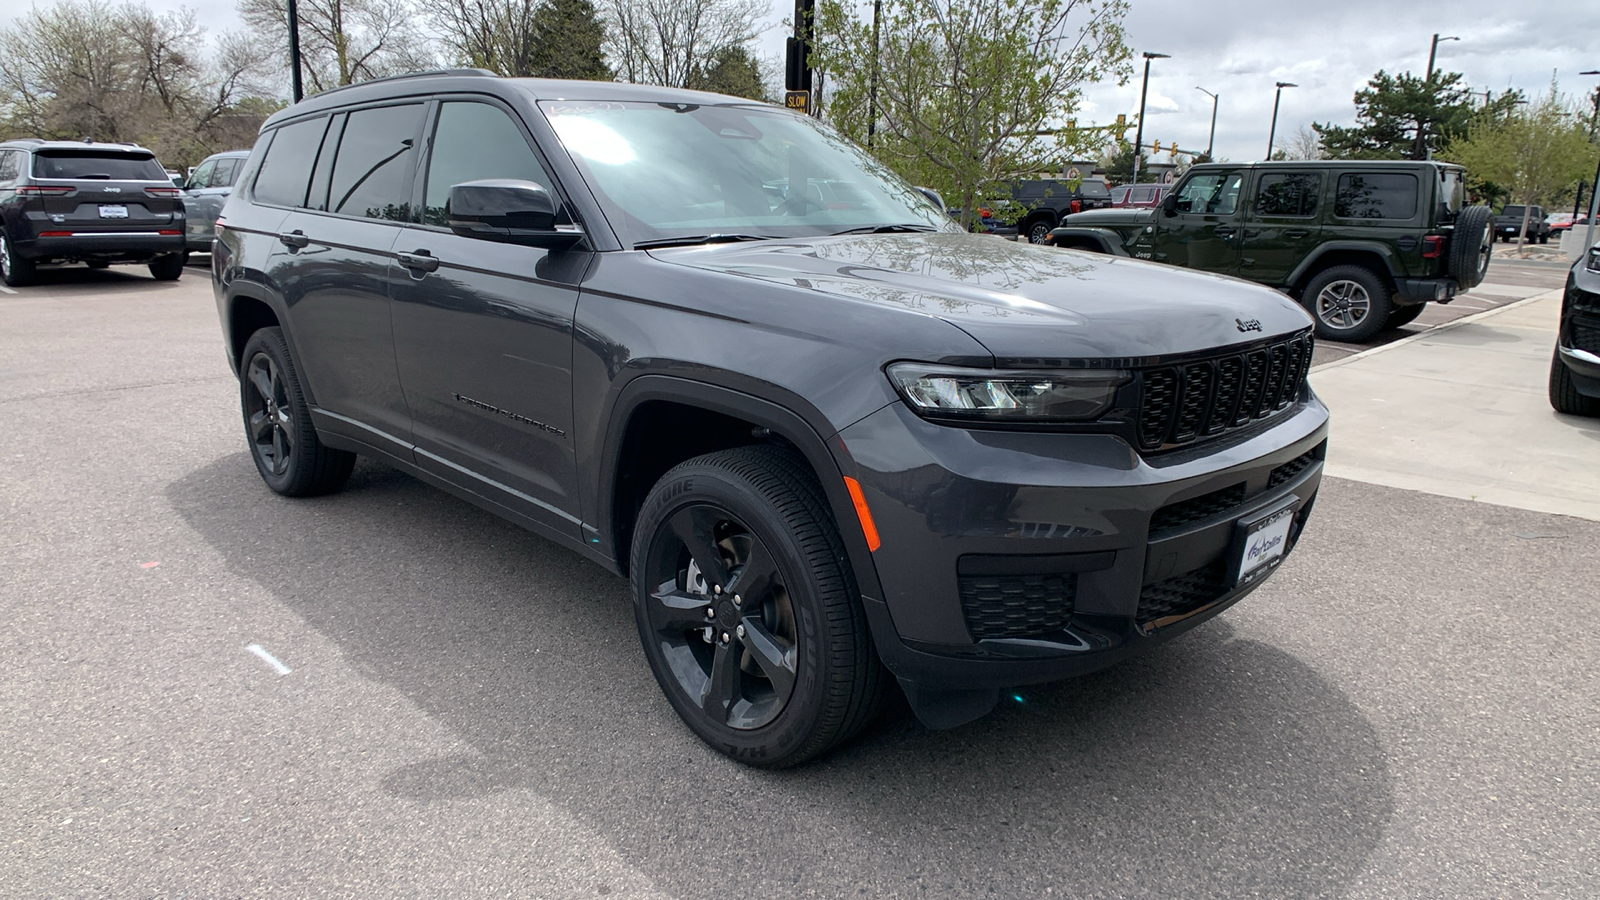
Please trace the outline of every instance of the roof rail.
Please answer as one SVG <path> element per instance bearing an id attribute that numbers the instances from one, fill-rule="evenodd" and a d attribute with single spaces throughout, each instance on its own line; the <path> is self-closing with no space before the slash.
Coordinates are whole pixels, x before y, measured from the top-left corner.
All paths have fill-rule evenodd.
<path id="1" fill-rule="evenodd" d="M 25 137 L 21 138 L 14 138 L 4 141 L 4 143 L 37 144 L 47 143 L 45 139 L 32 137 Z"/>
<path id="2" fill-rule="evenodd" d="M 424 77 L 459 76 L 499 77 L 495 72 L 480 68 L 448 68 L 400 74 L 356 82 L 319 92 L 305 99 L 311 99 L 340 91 L 367 85 L 406 79 Z"/>

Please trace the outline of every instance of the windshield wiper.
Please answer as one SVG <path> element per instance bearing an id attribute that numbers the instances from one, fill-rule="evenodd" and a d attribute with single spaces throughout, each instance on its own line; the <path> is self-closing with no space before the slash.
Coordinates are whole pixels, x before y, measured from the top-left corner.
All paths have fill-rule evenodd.
<path id="1" fill-rule="evenodd" d="M 856 234 L 900 233 L 909 232 L 933 232 L 937 230 L 934 226 L 919 224 L 891 224 L 887 225 L 875 225 L 863 226 L 830 233 L 831 236 Z"/>
<path id="2" fill-rule="evenodd" d="M 634 242 L 633 249 L 642 249 L 705 244 L 768 240 L 776 239 L 780 236 L 734 233 L 714 233 L 710 234 L 667 238 Z"/>

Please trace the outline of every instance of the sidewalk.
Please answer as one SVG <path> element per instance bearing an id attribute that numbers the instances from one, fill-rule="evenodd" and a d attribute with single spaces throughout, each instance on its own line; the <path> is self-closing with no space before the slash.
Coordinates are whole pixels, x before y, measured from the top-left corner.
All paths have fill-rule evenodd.
<path id="1" fill-rule="evenodd" d="M 1600 420 L 1557 415 L 1548 404 L 1546 388 L 1562 293 L 1556 289 L 1316 368 L 1310 381 L 1333 415 L 1327 474 L 1337 477 L 1532 510 L 1600 520 Z"/>

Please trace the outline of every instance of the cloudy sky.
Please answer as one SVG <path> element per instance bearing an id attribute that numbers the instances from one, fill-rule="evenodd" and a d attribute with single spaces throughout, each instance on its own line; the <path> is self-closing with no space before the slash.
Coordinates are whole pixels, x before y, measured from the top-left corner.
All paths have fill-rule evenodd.
<path id="1" fill-rule="evenodd" d="M 1463 73 L 1476 90 L 1516 88 L 1535 94 L 1547 89 L 1553 72 L 1559 76 L 1563 92 L 1579 97 L 1600 80 L 1577 72 L 1600 68 L 1600 3 L 1593 0 L 1490 2 L 1483 0 L 1399 3 L 1374 0 L 1132 0 L 1126 27 L 1132 49 L 1171 54 L 1152 65 L 1145 137 L 1189 149 L 1205 148 L 1212 103 L 1196 86 L 1220 94 L 1216 154 L 1238 161 L 1264 157 L 1276 80 L 1300 85 L 1284 91 L 1278 130 L 1279 140 L 1313 121 L 1347 123 L 1353 121 L 1352 93 L 1378 70 L 1423 72 L 1432 34 L 1460 37 L 1459 41 L 1440 43 L 1438 67 Z M 1118 112 L 1136 113 L 1140 83 L 1137 72 L 1127 86 L 1108 84 L 1091 88 L 1079 123 L 1112 121 Z M 213 33 L 239 27 L 230 0 L 184 3 L 179 0 L 146 0 L 156 10 L 190 5 Z M 775 0 L 769 28 L 760 39 L 760 55 L 775 61 L 781 56 L 784 19 L 792 15 L 792 0 Z M 0 22 L 8 22 L 32 5 L 49 5 L 53 0 L 14 0 L 0 5 Z"/>

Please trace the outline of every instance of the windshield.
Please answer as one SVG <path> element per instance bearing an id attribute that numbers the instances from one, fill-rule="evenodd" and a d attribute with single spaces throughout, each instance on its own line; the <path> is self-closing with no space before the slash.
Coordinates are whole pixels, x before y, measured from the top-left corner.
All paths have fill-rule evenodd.
<path id="1" fill-rule="evenodd" d="M 1508 205 L 1502 208 L 1502 216 L 1517 216 L 1519 217 L 1524 215 L 1524 207 L 1520 205 Z"/>
<path id="2" fill-rule="evenodd" d="M 50 179 L 86 179 L 168 181 L 168 176 L 152 155 L 101 150 L 75 150 L 41 150 L 34 155 L 34 177 Z"/>
<path id="3" fill-rule="evenodd" d="M 774 108 L 740 105 L 549 101 L 540 105 L 625 242 L 633 244 L 707 235 L 774 237 L 816 236 L 883 226 L 914 226 L 920 230 L 957 230 L 925 196 L 827 127 L 810 118 Z"/>

